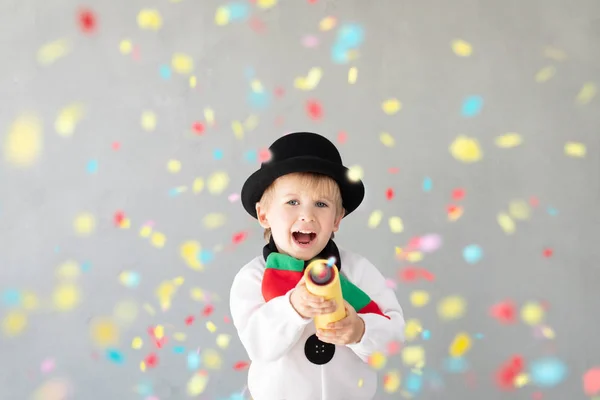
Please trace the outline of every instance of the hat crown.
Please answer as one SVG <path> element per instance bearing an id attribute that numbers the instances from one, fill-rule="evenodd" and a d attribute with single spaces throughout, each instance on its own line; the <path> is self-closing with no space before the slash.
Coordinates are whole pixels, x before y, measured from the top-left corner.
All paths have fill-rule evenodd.
<path id="1" fill-rule="evenodd" d="M 271 158 L 261 165 L 265 165 L 276 163 L 288 159 L 298 157 L 313 157 L 323 159 L 333 163 L 342 164 L 341 156 L 335 145 L 327 138 L 319 134 L 308 132 L 296 132 L 281 137 L 274 142 L 269 148 L 271 154 Z"/>

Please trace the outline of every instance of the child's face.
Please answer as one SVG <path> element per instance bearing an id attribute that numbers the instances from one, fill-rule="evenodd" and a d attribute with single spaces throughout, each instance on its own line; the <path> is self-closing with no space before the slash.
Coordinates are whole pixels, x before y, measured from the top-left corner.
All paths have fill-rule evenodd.
<path id="1" fill-rule="evenodd" d="M 257 203 L 257 213 L 259 222 L 263 228 L 271 228 L 271 233 L 279 252 L 304 260 L 310 260 L 322 250 L 330 239 L 332 232 L 337 232 L 343 215 L 336 207 L 333 194 L 327 195 L 321 195 L 299 180 L 297 176 L 291 174 L 278 178 L 273 189 L 272 196 L 265 208 Z"/>

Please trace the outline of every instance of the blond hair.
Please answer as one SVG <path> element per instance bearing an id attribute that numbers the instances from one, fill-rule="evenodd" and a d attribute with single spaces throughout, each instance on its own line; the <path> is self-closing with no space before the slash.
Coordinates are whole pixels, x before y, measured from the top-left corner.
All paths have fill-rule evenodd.
<path id="1" fill-rule="evenodd" d="M 294 175 L 299 179 L 302 187 L 306 187 L 308 188 L 319 196 L 327 196 L 332 198 L 336 211 L 336 218 L 344 213 L 341 194 L 339 186 L 335 180 L 328 176 L 321 174 L 306 172 L 296 172 L 284 176 Z M 273 198 L 274 193 L 277 180 L 275 180 L 264 192 L 259 202 L 262 207 L 268 208 Z M 269 243 L 271 236 L 271 228 L 266 228 L 264 231 L 264 239 Z M 331 239 L 335 238 L 334 232 L 332 232 Z"/>

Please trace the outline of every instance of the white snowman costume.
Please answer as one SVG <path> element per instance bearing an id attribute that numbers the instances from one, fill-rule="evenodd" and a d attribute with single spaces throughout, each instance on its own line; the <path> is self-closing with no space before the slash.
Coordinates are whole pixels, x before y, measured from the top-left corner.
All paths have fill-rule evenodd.
<path id="1" fill-rule="evenodd" d="M 404 325 L 403 313 L 393 290 L 387 287 L 385 279 L 375 266 L 362 256 L 340 248 L 339 252 L 342 264 L 341 273 L 369 296 L 389 319 L 377 314 L 367 313 L 358 315 L 365 321 L 365 331 L 360 343 L 342 346 L 323 343 L 315 336 L 316 330 L 312 319 L 301 317 L 290 304 L 290 291 L 265 303 L 261 289 L 262 280 L 265 269 L 265 258 L 261 256 L 254 258 L 239 271 L 235 277 L 230 292 L 230 308 L 234 325 L 251 361 L 248 376 L 248 388 L 254 400 L 334 400 L 373 399 L 377 389 L 377 374 L 368 363 L 369 356 L 377 351 L 384 352 L 391 341 L 403 339 Z"/>

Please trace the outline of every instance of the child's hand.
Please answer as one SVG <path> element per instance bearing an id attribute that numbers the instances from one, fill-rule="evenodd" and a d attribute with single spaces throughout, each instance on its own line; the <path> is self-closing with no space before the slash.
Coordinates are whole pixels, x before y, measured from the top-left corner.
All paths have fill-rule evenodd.
<path id="1" fill-rule="evenodd" d="M 317 315 L 333 313 L 336 309 L 336 305 L 334 300 L 326 300 L 322 297 L 313 295 L 307 290 L 304 279 L 303 277 L 292 292 L 290 296 L 290 301 L 296 312 L 304 318 L 312 318 Z"/>
<path id="2" fill-rule="evenodd" d="M 317 336 L 321 341 L 338 345 L 343 345 L 357 343 L 361 341 L 365 330 L 364 320 L 359 316 L 354 309 L 348 302 L 344 301 L 347 314 L 345 318 L 339 321 L 328 324 L 328 328 L 324 330 L 320 329 L 317 332 Z"/>

